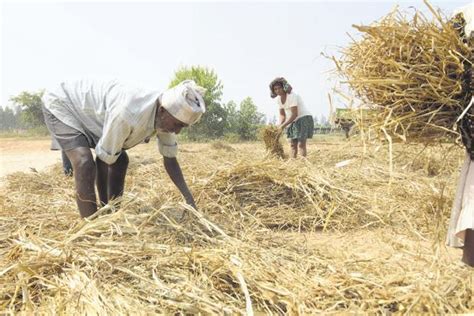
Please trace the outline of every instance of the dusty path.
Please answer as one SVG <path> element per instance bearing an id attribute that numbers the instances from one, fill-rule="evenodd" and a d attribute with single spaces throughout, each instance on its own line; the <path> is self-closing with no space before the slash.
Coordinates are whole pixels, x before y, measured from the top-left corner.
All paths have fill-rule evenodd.
<path id="1" fill-rule="evenodd" d="M 50 151 L 50 144 L 51 142 L 49 138 L 28 139 L 16 138 L 0 138 L 0 186 L 5 185 L 5 176 L 8 174 L 19 171 L 28 172 L 33 168 L 39 171 L 51 165 L 61 161 L 60 151 Z"/>

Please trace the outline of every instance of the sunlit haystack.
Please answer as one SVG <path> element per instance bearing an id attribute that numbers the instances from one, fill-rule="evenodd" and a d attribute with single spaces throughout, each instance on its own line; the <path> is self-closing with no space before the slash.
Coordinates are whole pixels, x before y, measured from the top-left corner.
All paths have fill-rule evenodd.
<path id="1" fill-rule="evenodd" d="M 360 39 L 354 39 L 352 43 L 342 51 L 342 58 L 336 62 L 340 74 L 359 98 L 369 106 L 377 111 L 367 113 L 363 127 L 371 127 L 386 137 L 394 136 L 398 139 L 414 141 L 428 142 L 458 135 L 457 126 L 458 119 L 468 107 L 472 94 L 467 79 L 472 60 L 472 53 L 451 22 L 425 2 L 433 16 L 430 20 L 421 13 L 405 14 L 397 9 L 369 26 L 354 25 L 362 35 Z"/>

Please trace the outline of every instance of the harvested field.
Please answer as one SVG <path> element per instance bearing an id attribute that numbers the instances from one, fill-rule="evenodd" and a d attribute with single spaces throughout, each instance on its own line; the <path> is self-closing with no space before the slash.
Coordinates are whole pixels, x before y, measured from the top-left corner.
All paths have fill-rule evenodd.
<path id="1" fill-rule="evenodd" d="M 118 210 L 112 205 L 101 209 L 94 220 L 80 220 L 74 201 L 73 179 L 63 177 L 59 164 L 44 172 L 14 173 L 9 176 L 0 210 L 0 310 L 8 313 L 95 314 L 159 313 L 196 314 L 304 314 L 349 312 L 384 313 L 461 313 L 474 311 L 474 272 L 460 262 L 460 250 L 445 248 L 444 241 L 456 181 L 463 156 L 462 148 L 443 145 L 425 148 L 420 145 L 393 145 L 393 170 L 390 175 L 388 149 L 382 146 L 366 147 L 357 140 L 322 142 L 316 138 L 309 145 L 309 159 L 284 160 L 268 157 L 262 143 L 234 144 L 181 144 L 179 158 L 189 185 L 195 196 L 199 210 L 188 209 L 189 214 L 184 221 L 177 220 L 186 208 L 163 168 L 161 158 L 153 144 L 141 145 L 129 152 L 131 162 L 126 184 L 126 193 Z"/>

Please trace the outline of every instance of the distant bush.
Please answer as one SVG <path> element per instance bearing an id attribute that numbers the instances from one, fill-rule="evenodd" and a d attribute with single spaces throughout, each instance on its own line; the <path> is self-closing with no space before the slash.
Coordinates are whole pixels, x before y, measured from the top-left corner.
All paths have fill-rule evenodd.
<path id="1" fill-rule="evenodd" d="M 239 134 L 230 132 L 231 133 L 225 133 L 223 137 L 223 140 L 230 143 L 237 143 L 241 141 L 241 138 Z"/>
<path id="2" fill-rule="evenodd" d="M 16 129 L 4 130 L 0 130 L 0 137 L 4 137 L 2 138 L 9 137 L 42 137 L 49 136 L 50 134 L 46 126 L 40 126 L 36 127 L 27 129 Z"/>

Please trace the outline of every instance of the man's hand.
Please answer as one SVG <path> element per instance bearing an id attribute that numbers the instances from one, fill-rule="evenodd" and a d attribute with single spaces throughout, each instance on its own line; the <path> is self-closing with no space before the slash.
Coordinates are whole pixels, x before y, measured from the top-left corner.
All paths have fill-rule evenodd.
<path id="1" fill-rule="evenodd" d="M 190 198 L 186 199 L 186 202 L 187 204 L 195 209 L 197 209 L 196 204 L 195 206 L 195 202 L 192 196 Z"/>
<path id="2" fill-rule="evenodd" d="M 179 219 L 181 222 L 189 219 L 190 217 L 190 212 L 187 210 L 189 209 L 183 209 L 183 210 Z M 195 204 L 195 202 L 192 196 L 191 196 L 187 198 L 186 199 L 186 203 L 193 208 L 197 210 L 197 208 Z"/>

